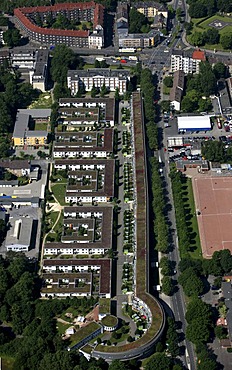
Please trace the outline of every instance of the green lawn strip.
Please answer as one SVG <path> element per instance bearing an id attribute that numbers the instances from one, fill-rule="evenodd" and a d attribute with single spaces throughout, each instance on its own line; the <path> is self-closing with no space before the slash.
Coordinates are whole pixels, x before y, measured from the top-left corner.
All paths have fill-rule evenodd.
<path id="1" fill-rule="evenodd" d="M 65 201 L 66 185 L 68 184 L 64 183 L 60 183 L 58 184 L 52 184 L 51 188 L 54 195 L 57 200 L 60 204 L 60 205 L 64 205 L 66 204 Z"/>
<path id="2" fill-rule="evenodd" d="M 57 321 L 56 324 L 57 329 L 59 334 L 61 335 L 65 333 L 66 329 L 67 329 L 71 326 L 72 326 L 71 322 L 70 324 L 65 324 L 61 322 Z"/>
<path id="3" fill-rule="evenodd" d="M 39 96 L 38 100 L 34 101 L 28 108 L 33 109 L 47 109 L 51 108 L 52 103 L 52 99 L 50 94 L 48 93 L 43 93 Z M 46 98 L 47 97 L 49 98 Z"/>
<path id="4" fill-rule="evenodd" d="M 232 19 L 229 17 L 218 15 L 217 14 L 209 18 L 204 20 L 204 17 L 201 22 L 198 18 L 198 20 L 197 24 L 202 27 L 204 28 L 208 27 L 212 27 L 210 26 L 209 25 L 209 24 L 215 21 L 219 21 L 226 22 L 230 23 L 232 27 Z"/>
<path id="5" fill-rule="evenodd" d="M 62 230 L 63 225 L 63 221 L 64 215 L 63 217 L 63 212 L 61 212 L 59 219 L 55 227 L 54 228 L 54 232 L 58 232 L 58 231 Z"/>
<path id="6" fill-rule="evenodd" d="M 46 221 L 50 222 L 49 223 L 49 226 L 50 224 L 52 228 L 55 223 L 59 214 L 59 212 L 57 211 L 55 212 L 50 212 L 46 214 Z"/>

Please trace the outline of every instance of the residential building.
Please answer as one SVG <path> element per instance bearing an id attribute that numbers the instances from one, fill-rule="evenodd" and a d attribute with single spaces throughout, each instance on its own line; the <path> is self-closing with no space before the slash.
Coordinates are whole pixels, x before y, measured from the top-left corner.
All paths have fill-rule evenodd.
<path id="1" fill-rule="evenodd" d="M 104 259 L 98 258 L 96 259 L 43 259 L 43 272 L 47 279 L 47 274 L 51 274 L 51 276 L 55 274 L 71 274 L 82 273 L 99 274 L 99 296 L 103 298 L 111 298 L 111 259 Z M 49 294 L 52 294 L 52 288 L 50 288 Z M 72 292 L 70 290 L 69 295 L 72 296 Z"/>
<path id="2" fill-rule="evenodd" d="M 106 165 L 103 170 L 98 169 L 90 170 L 85 169 L 68 172 L 69 181 L 66 189 L 65 200 L 67 204 L 69 202 L 74 203 L 89 203 L 94 204 L 95 202 L 100 203 L 104 203 L 108 202 L 112 200 L 114 196 L 114 180 L 115 164 L 113 160 L 106 161 Z"/>
<path id="3" fill-rule="evenodd" d="M 153 30 L 146 34 L 141 33 L 135 34 L 129 33 L 129 9 L 127 3 L 119 2 L 117 7 L 116 14 L 116 20 L 115 24 L 118 43 L 119 48 L 143 48 L 156 46 L 160 40 L 160 32 Z M 145 8 L 141 6 L 138 10 L 140 9 L 142 13 Z M 133 4 L 135 7 L 137 6 Z"/>
<path id="4" fill-rule="evenodd" d="M 53 155 L 55 159 L 58 158 L 108 158 L 113 151 L 113 142 L 114 132 L 112 128 L 107 128 L 103 131 L 99 132 L 95 131 L 79 132 L 57 132 L 56 136 L 56 140 L 54 144 Z"/>
<path id="5" fill-rule="evenodd" d="M 67 77 L 67 83 L 68 87 L 71 91 L 71 95 L 76 95 L 80 88 L 82 88 L 86 91 L 91 91 L 94 86 L 100 89 L 104 86 L 110 91 L 114 91 L 118 88 L 120 94 L 125 93 L 127 89 L 127 84 L 130 79 L 130 70 L 113 70 L 106 68 L 98 69 L 92 68 L 94 69 L 82 70 L 69 70 Z"/>
<path id="6" fill-rule="evenodd" d="M 0 196 L 0 205 L 4 207 L 5 208 L 10 209 L 14 207 L 18 208 L 21 206 L 29 206 L 34 208 L 38 208 L 40 203 L 40 201 L 39 197 L 20 197 Z"/>
<path id="7" fill-rule="evenodd" d="M 112 98 L 89 98 L 61 98 L 59 101 L 59 107 L 58 111 L 60 119 L 64 124 L 68 125 L 67 130 L 71 130 L 70 126 L 82 125 L 86 127 L 92 127 L 96 124 L 101 123 L 107 124 L 113 127 L 115 119 L 115 100 Z"/>
<path id="8" fill-rule="evenodd" d="M 48 123 L 50 119 L 51 109 L 20 109 L 17 114 L 16 119 L 15 125 L 12 138 L 13 140 L 13 144 L 15 147 L 20 146 L 42 146 L 46 145 L 47 141 L 47 131 L 43 130 L 36 130 L 36 125 L 43 123 Z M 34 130 L 29 127 L 34 126 Z"/>
<path id="9" fill-rule="evenodd" d="M 10 52 L 11 58 L 11 64 L 13 68 L 16 68 L 33 70 L 35 67 L 37 55 L 37 51 L 34 49 L 24 49 L 19 47 L 15 47 L 17 48 L 13 48 Z"/>
<path id="10" fill-rule="evenodd" d="M 44 92 L 46 91 L 47 83 L 47 73 L 48 63 L 49 53 L 48 49 L 42 49 L 38 50 L 34 71 L 30 74 L 31 78 L 31 82 L 34 89 L 38 89 Z"/>
<path id="11" fill-rule="evenodd" d="M 193 53 L 189 54 L 189 52 L 187 52 L 179 50 L 173 50 L 171 57 L 171 66 L 170 71 L 173 72 L 180 70 L 184 71 L 185 74 L 195 73 L 199 73 L 199 68 L 200 62 L 205 61 L 206 59 L 205 54 L 203 51 L 199 50 L 195 50 Z"/>
<path id="12" fill-rule="evenodd" d="M 33 219 L 28 217 L 16 218 L 11 217 L 9 221 L 9 229 L 8 229 L 5 243 L 7 251 L 24 252 L 28 252 L 29 249 L 31 245 L 31 240 L 33 223 Z"/>
<path id="13" fill-rule="evenodd" d="M 157 45 L 159 43 L 160 39 L 160 32 L 155 30 L 151 30 L 149 33 L 145 34 L 141 33 L 137 34 L 132 34 L 122 35 L 119 39 L 119 48 L 142 48 L 153 47 Z"/>
<path id="14" fill-rule="evenodd" d="M 153 1 L 151 2 L 147 1 L 149 2 L 142 2 L 134 3 L 133 6 L 139 12 L 143 14 L 148 18 L 153 18 L 157 15 L 158 15 L 162 14 L 167 20 L 168 16 L 168 11 L 166 7 L 163 4 L 154 2 Z"/>
<path id="15" fill-rule="evenodd" d="M 104 8 L 101 4 L 97 4 L 92 1 L 88 2 L 82 3 L 62 3 L 49 6 L 27 7 L 14 9 L 15 24 L 24 34 L 28 36 L 30 40 L 37 42 L 40 44 L 52 45 L 65 44 L 72 47 L 87 47 L 100 49 L 100 48 L 104 47 Z M 66 30 L 40 27 L 36 23 L 36 16 L 40 16 L 42 23 L 46 23 L 46 19 L 49 13 L 55 19 L 59 13 L 63 15 L 70 20 L 88 21 L 93 23 L 93 32 L 86 30 Z"/>
<path id="16" fill-rule="evenodd" d="M 57 273 L 53 274 L 49 273 L 47 274 L 43 274 L 43 282 L 41 292 L 41 296 L 46 298 L 55 297 L 59 298 L 72 297 L 90 297 L 92 294 L 92 274 L 90 273 Z"/>
<path id="17" fill-rule="evenodd" d="M 3 36 L 4 32 L 6 32 L 7 31 L 9 27 L 7 25 L 5 26 L 0 26 L 0 45 L 5 45 L 4 39 Z"/>
<path id="18" fill-rule="evenodd" d="M 171 104 L 176 111 L 180 111 L 181 107 L 181 102 L 183 94 L 184 88 L 184 71 L 180 70 L 179 70 L 174 73 L 173 86 L 170 91 L 170 95 L 169 99 L 171 103 Z"/>

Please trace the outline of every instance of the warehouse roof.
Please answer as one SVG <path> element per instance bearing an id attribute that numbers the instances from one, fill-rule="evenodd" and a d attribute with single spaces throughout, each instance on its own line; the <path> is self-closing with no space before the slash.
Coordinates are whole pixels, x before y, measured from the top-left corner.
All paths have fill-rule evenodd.
<path id="1" fill-rule="evenodd" d="M 206 115 L 204 116 L 189 116 L 179 117 L 177 118 L 178 124 L 178 130 L 182 130 L 197 129 L 211 129 L 210 115 Z"/>

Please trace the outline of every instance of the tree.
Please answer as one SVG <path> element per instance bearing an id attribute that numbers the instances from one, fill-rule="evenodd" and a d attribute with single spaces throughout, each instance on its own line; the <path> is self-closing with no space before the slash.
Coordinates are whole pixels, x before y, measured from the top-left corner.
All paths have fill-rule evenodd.
<path id="1" fill-rule="evenodd" d="M 219 62 L 215 64 L 213 68 L 213 72 L 214 72 L 216 78 L 218 79 L 222 78 L 226 78 L 228 73 L 227 70 L 227 68 L 224 63 L 220 62 Z"/>
<path id="2" fill-rule="evenodd" d="M 169 112 L 170 110 L 170 102 L 171 104 L 170 100 L 164 100 L 162 101 L 161 101 L 160 105 L 162 112 Z"/>
<path id="3" fill-rule="evenodd" d="M 199 32 L 194 32 L 191 36 L 191 43 L 196 46 L 200 46 L 204 45 L 204 38 L 203 33 Z"/>
<path id="4" fill-rule="evenodd" d="M 100 62 L 96 59 L 95 58 L 94 67 L 95 68 L 101 68 L 101 66 Z"/>
<path id="5" fill-rule="evenodd" d="M 134 7 L 132 7 L 130 8 L 129 17 L 129 32 L 132 33 L 138 33 L 142 31 L 142 26 L 148 24 L 146 17 L 141 13 L 137 11 Z"/>
<path id="6" fill-rule="evenodd" d="M 78 65 L 80 60 L 76 57 L 73 51 L 65 45 L 61 44 L 62 45 L 57 45 L 53 52 L 52 56 L 51 67 L 51 74 L 53 81 L 61 83 L 62 85 L 66 85 L 67 73 L 67 72 L 69 68 L 74 68 Z"/>
<path id="7" fill-rule="evenodd" d="M 109 366 L 109 370 L 127 370 L 127 368 L 126 364 L 125 364 L 122 362 L 118 360 L 113 360 Z"/>
<path id="8" fill-rule="evenodd" d="M 171 370 L 172 368 L 172 360 L 163 353 L 156 353 L 150 357 L 145 366 L 145 370 Z"/>
<path id="9" fill-rule="evenodd" d="M 115 100 L 118 101 L 120 100 L 119 88 L 117 87 L 115 91 Z"/>
<path id="10" fill-rule="evenodd" d="M 188 325 L 186 331 L 186 338 L 195 344 L 199 343 L 207 343 L 210 337 L 210 328 L 208 324 L 206 322 L 198 320 L 199 319 L 195 319 L 190 322 L 192 323 Z"/>
<path id="11" fill-rule="evenodd" d="M 205 31 L 203 35 L 205 43 L 212 44 L 217 44 L 219 41 L 219 36 L 220 38 L 219 31 L 217 29 L 213 28 L 210 28 L 206 31 Z"/>
<path id="12" fill-rule="evenodd" d="M 221 34 L 220 38 L 220 42 L 223 48 L 226 49 L 231 49 L 232 47 L 232 33 L 224 33 L 226 34 Z"/>
<path id="13" fill-rule="evenodd" d="M 95 98 L 98 92 L 98 90 L 93 83 L 93 86 L 91 90 L 91 98 Z"/>
<path id="14" fill-rule="evenodd" d="M 161 272 L 163 276 L 170 276 L 172 273 L 172 269 L 171 262 L 168 258 L 168 257 L 165 256 L 161 258 L 160 263 L 160 267 L 162 271 Z"/>
<path id="15" fill-rule="evenodd" d="M 103 84 L 100 91 L 100 96 L 103 97 L 107 94 L 108 91 L 105 85 L 106 84 Z"/>
<path id="16" fill-rule="evenodd" d="M 168 318 L 167 320 L 168 328 L 166 338 L 166 343 L 168 347 L 167 350 L 171 355 L 173 357 L 177 357 L 179 354 L 180 353 L 180 349 L 178 344 L 179 338 L 178 340 L 178 335 L 176 331 L 176 326 L 175 322 L 172 318 Z"/>
<path id="17" fill-rule="evenodd" d="M 226 339 L 228 334 L 227 329 L 222 326 L 216 326 L 214 329 L 215 336 L 219 339 L 221 340 L 222 339 Z"/>
<path id="18" fill-rule="evenodd" d="M 198 110 L 201 112 L 209 112 L 211 111 L 213 107 L 210 99 L 208 98 L 206 99 L 200 99 L 198 102 Z"/>
<path id="19" fill-rule="evenodd" d="M 163 81 L 164 85 L 170 88 L 173 86 L 173 77 L 170 76 L 166 76 Z"/>
<path id="20" fill-rule="evenodd" d="M 184 291 L 187 296 L 197 296 L 201 294 L 202 294 L 204 287 L 203 283 L 199 276 L 197 274 L 195 270 L 191 267 L 182 272 L 178 280 L 179 282 L 182 286 Z"/>
<path id="21" fill-rule="evenodd" d="M 201 18 L 206 17 L 207 13 L 207 9 L 205 5 L 204 5 L 199 1 L 190 4 L 189 9 L 189 14 L 191 18 Z"/>
<path id="22" fill-rule="evenodd" d="M 164 276 L 161 282 L 162 288 L 162 292 L 167 295 L 170 296 L 173 294 L 173 283 L 172 279 L 168 276 Z"/>
<path id="23" fill-rule="evenodd" d="M 21 40 L 21 36 L 19 30 L 14 28 L 11 28 L 9 29 L 3 33 L 3 39 L 5 43 L 6 44 L 11 48 L 15 46 L 21 45 L 20 44 Z"/>
<path id="24" fill-rule="evenodd" d="M 212 322 L 212 313 L 210 305 L 207 304 L 200 299 L 198 298 L 193 298 L 189 303 L 187 307 L 187 309 L 185 317 L 188 324 L 189 324 L 193 321 L 191 320 L 199 319 L 199 321 L 200 321 L 204 320 L 206 323 L 211 324 Z"/>

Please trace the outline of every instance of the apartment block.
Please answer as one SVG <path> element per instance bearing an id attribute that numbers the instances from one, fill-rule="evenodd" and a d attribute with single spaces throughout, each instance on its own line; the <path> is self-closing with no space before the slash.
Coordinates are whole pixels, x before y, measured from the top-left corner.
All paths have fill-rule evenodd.
<path id="1" fill-rule="evenodd" d="M 173 50 L 171 57 L 171 67 L 170 71 L 173 72 L 180 70 L 184 71 L 185 74 L 195 73 L 199 73 L 199 68 L 200 62 L 205 61 L 206 59 L 205 54 L 203 51 L 199 50 L 195 50 L 193 53 L 189 54 L 188 52 L 184 52 L 179 50 Z"/>
<path id="2" fill-rule="evenodd" d="M 71 91 L 71 95 L 76 95 L 80 88 L 84 88 L 85 91 L 91 91 L 94 86 L 100 89 L 104 86 L 110 91 L 114 91 L 118 88 L 120 94 L 125 93 L 127 89 L 127 84 L 130 79 L 130 70 L 113 70 L 106 68 L 98 69 L 94 69 L 82 70 L 69 70 L 67 77 L 67 83 L 68 87 Z"/>

